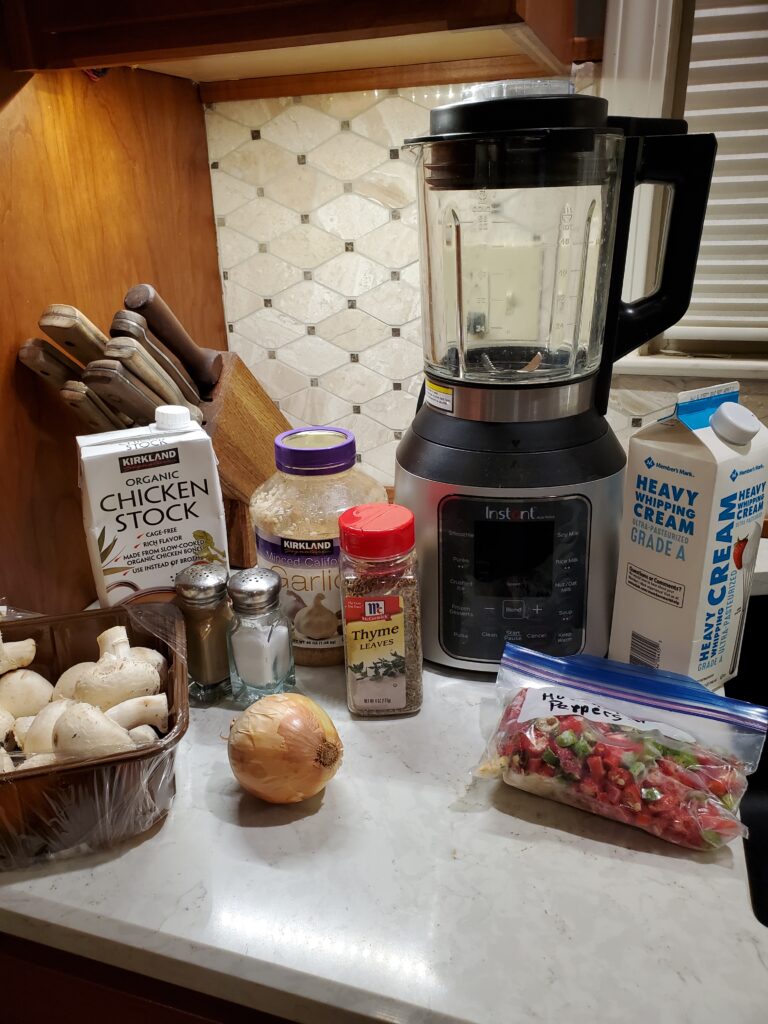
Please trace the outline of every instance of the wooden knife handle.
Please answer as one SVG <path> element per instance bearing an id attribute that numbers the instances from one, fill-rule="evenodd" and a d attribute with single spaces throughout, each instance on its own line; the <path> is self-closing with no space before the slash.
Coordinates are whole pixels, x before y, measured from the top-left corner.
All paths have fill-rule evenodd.
<path id="1" fill-rule="evenodd" d="M 59 388 L 68 381 L 78 379 L 83 369 L 79 364 L 69 358 L 65 353 L 61 352 L 50 342 L 45 339 L 32 338 L 24 342 L 19 350 L 18 357 L 19 361 L 50 384 Z"/>
<path id="2" fill-rule="evenodd" d="M 186 402 L 180 390 L 174 382 L 147 352 L 137 340 L 129 337 L 113 337 L 107 346 L 106 353 L 107 358 L 117 359 L 125 365 L 129 371 L 168 404 L 186 406 L 195 422 L 202 423 L 202 412 L 198 406 Z"/>
<path id="3" fill-rule="evenodd" d="M 109 405 L 133 419 L 139 425 L 145 425 L 154 422 L 155 409 L 164 402 L 140 381 L 127 371 L 119 361 L 104 359 L 90 363 L 83 374 L 83 381 Z"/>
<path id="4" fill-rule="evenodd" d="M 143 315 L 155 335 L 173 352 L 181 359 L 195 381 L 206 390 L 212 389 L 217 382 L 221 373 L 221 361 L 219 353 L 214 350 L 199 348 L 152 285 L 140 284 L 130 290 L 125 297 L 124 303 L 127 308 Z"/>
<path id="5" fill-rule="evenodd" d="M 50 338 L 85 364 L 103 356 L 108 339 L 82 312 L 73 306 L 62 304 L 53 304 L 46 308 L 39 320 L 39 326 Z"/>
<path id="6" fill-rule="evenodd" d="M 97 397 L 85 386 L 79 381 L 69 381 L 60 390 L 60 394 L 65 403 L 70 406 L 91 431 L 98 432 L 111 431 L 115 430 L 115 425 L 103 410 L 103 403 L 98 402 Z"/>
<path id="7" fill-rule="evenodd" d="M 200 403 L 200 393 L 179 359 L 150 332 L 145 318 L 140 314 L 130 310 L 123 309 L 115 312 L 110 329 L 110 336 L 115 337 L 130 337 L 139 342 L 147 352 L 165 371 L 176 384 L 187 402 L 197 405 Z"/>

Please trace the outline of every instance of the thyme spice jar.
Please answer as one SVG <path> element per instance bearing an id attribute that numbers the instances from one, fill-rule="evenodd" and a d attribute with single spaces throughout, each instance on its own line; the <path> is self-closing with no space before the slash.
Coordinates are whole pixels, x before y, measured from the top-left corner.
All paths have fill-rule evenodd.
<path id="1" fill-rule="evenodd" d="M 334 427 L 307 427 L 284 432 L 275 439 L 275 459 L 277 472 L 256 490 L 251 500 L 251 515 L 255 527 L 258 565 L 275 571 L 282 579 L 281 607 L 291 624 L 295 664 L 300 665 L 330 665 L 343 663 L 344 658 L 339 583 L 338 519 L 341 512 L 355 505 L 386 500 L 385 488 L 357 467 L 355 439 L 351 431 Z"/>
<path id="2" fill-rule="evenodd" d="M 412 713 L 420 709 L 422 701 L 422 660 L 419 587 L 417 575 L 413 512 L 401 506 L 376 503 L 351 508 L 340 516 L 341 582 L 346 664 L 347 699 L 350 712 L 367 717 Z"/>

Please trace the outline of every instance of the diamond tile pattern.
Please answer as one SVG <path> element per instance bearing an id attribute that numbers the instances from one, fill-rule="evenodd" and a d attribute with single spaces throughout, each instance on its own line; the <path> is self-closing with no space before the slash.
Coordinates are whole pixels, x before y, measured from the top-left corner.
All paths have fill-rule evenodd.
<path id="1" fill-rule="evenodd" d="M 460 86 L 428 89 L 362 92 L 217 103 L 206 115 L 210 161 L 219 163 L 211 174 L 223 283 L 230 347 L 238 352 L 293 424 L 339 424 L 355 432 L 364 467 L 383 483 L 392 483 L 398 434 L 410 425 L 422 381 L 422 364 L 415 165 L 413 156 L 400 148 L 404 139 L 427 131 L 430 108 L 459 98 Z"/>

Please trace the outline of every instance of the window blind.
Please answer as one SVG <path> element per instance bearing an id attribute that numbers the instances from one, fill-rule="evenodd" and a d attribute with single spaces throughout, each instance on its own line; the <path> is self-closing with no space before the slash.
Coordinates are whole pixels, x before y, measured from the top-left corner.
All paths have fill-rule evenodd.
<path id="1" fill-rule="evenodd" d="M 691 306 L 683 320 L 664 334 L 663 348 L 716 353 L 722 355 L 738 351 L 752 355 L 768 354 L 768 3 L 727 0 L 696 0 L 685 113 L 690 132 L 715 132 L 719 143 Z"/>

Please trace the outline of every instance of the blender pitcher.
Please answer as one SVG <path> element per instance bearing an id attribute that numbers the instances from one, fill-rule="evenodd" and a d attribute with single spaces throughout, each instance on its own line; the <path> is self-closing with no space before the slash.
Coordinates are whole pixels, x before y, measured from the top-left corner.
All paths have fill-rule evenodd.
<path id="1" fill-rule="evenodd" d="M 458 104 L 432 111 L 430 136 L 406 142 L 418 155 L 422 289 L 424 300 L 425 367 L 428 373 L 453 382 L 520 386 L 571 382 L 595 373 L 601 362 L 612 283 L 623 277 L 627 234 L 622 235 L 624 250 L 613 259 L 628 119 L 606 118 L 607 102 L 595 97 L 566 95 L 519 97 Z M 686 130 L 683 122 L 659 121 L 651 123 L 660 134 Z M 632 185 L 642 180 L 668 181 L 660 167 L 660 177 L 645 176 L 633 166 L 630 170 Z M 693 235 L 694 254 L 699 236 Z"/>

